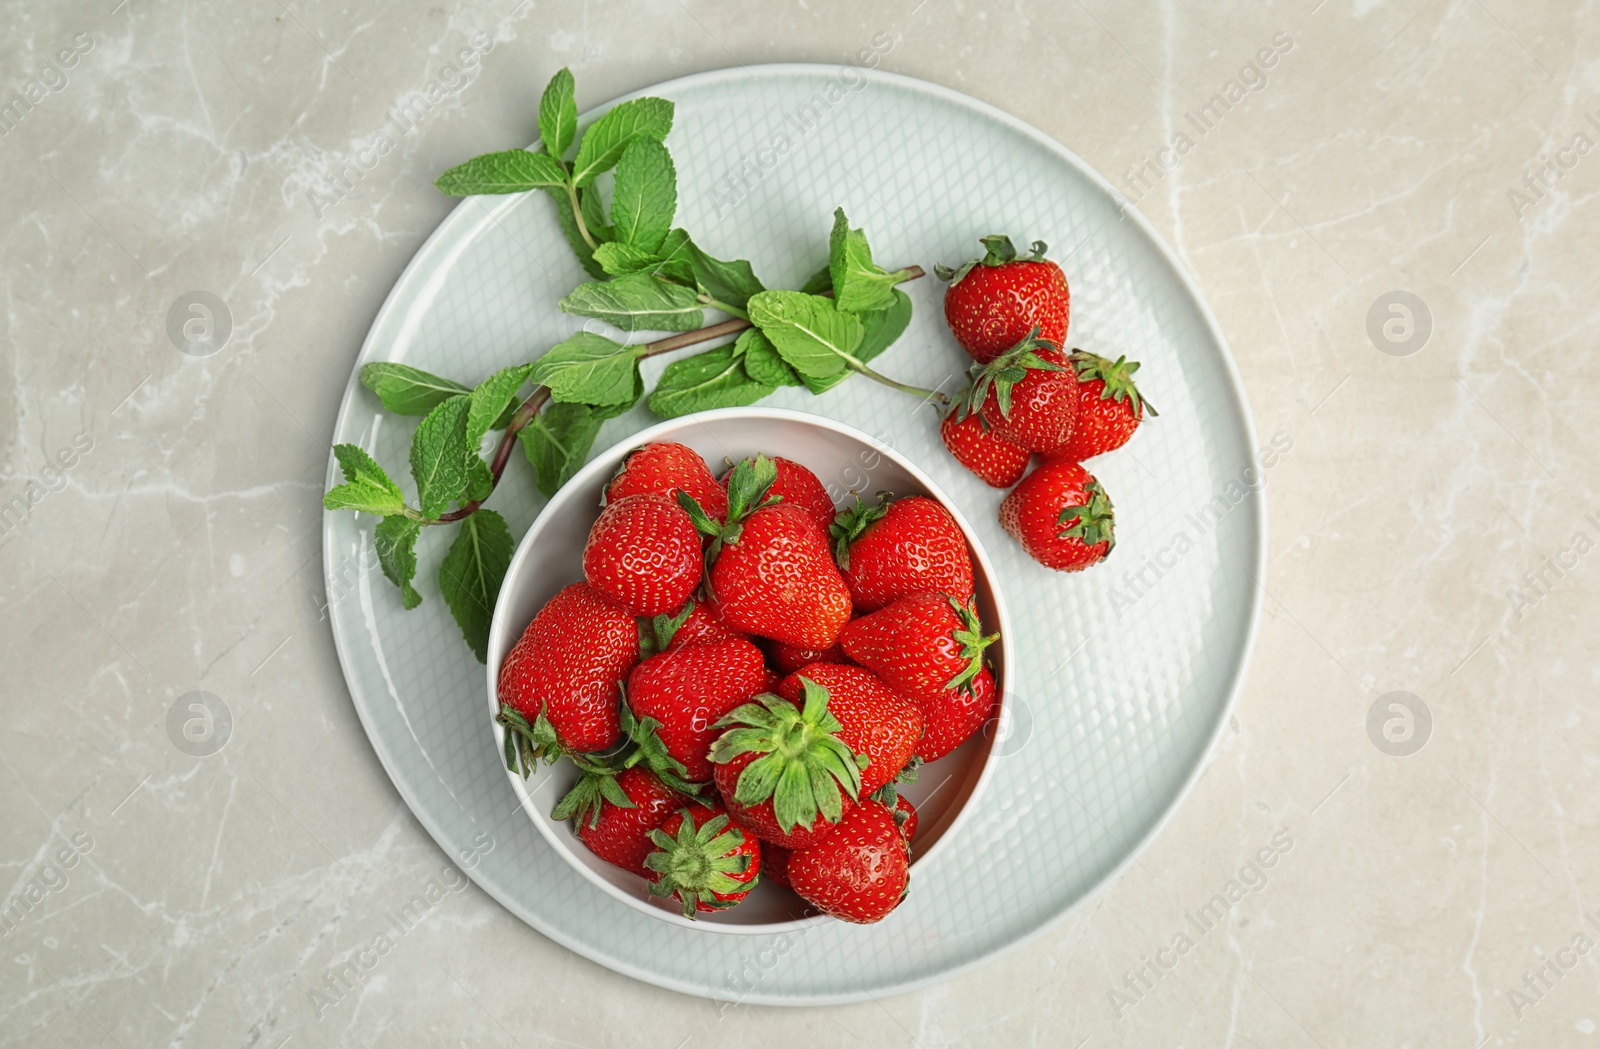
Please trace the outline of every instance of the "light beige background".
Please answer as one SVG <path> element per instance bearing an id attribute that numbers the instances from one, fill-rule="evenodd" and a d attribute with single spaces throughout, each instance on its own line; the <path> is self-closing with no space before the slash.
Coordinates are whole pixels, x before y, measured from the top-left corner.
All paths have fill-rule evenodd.
<path id="1" fill-rule="evenodd" d="M 0 140 L 1 503 L 39 498 L 0 546 L 0 897 L 15 900 L 77 836 L 80 858 L 0 945 L 0 1044 L 23 1046 L 482 1046 L 945 1045 L 1366 1047 L 1594 1045 L 1600 1017 L 1600 949 L 1587 954 L 1531 1006 L 1509 994 L 1600 912 L 1597 557 L 1580 556 L 1574 533 L 1600 538 L 1596 336 L 1600 156 L 1578 154 L 1547 197 L 1517 211 L 1507 192 L 1600 117 L 1600 27 L 1592 4 L 1498 0 L 1336 0 L 1205 5 L 1015 2 L 614 3 L 314 3 L 0 2 L 0 97 L 22 90 L 62 48 L 93 44 L 44 101 Z M 355 721 L 323 619 L 319 496 L 335 409 L 366 327 L 404 264 L 450 208 L 429 180 L 461 157 L 534 139 L 536 93 L 560 64 L 574 67 L 583 107 L 681 74 L 739 63 L 848 60 L 881 31 L 895 41 L 882 65 L 976 95 L 1042 128 L 1119 182 L 1280 31 L 1294 48 L 1139 204 L 1195 274 L 1231 341 L 1263 438 L 1282 429 L 1295 447 L 1270 474 L 1270 595 L 1248 681 L 1211 767 L 1165 832 L 1092 904 L 1024 949 L 926 993 L 822 1011 L 730 1010 L 630 981 L 565 952 L 510 917 L 474 887 L 452 894 L 320 1022 L 306 1000 L 325 966 L 371 937 L 447 861 L 400 802 Z M 1107 996 L 1281 828 L 1294 843 L 1256 891 L 1120 1019 Z M 333 206 L 317 207 L 312 190 L 477 33 L 493 38 L 480 70 Z M 202 687 L 234 712 L 234 736 L 218 755 L 196 759 L 169 742 L 164 718 L 175 697 Z M 222 296 L 235 326 L 223 353 L 186 359 L 166 335 L 168 306 L 195 288 Z M 1414 692 L 1432 713 L 1432 739 L 1409 758 L 1382 753 L 1366 731 L 1368 707 L 1393 690 Z M 1395 289 L 1420 295 L 1433 319 L 1430 341 L 1411 357 L 1382 354 L 1368 334 L 1369 307 Z M 1544 569 L 1547 596 L 1521 581 Z"/>

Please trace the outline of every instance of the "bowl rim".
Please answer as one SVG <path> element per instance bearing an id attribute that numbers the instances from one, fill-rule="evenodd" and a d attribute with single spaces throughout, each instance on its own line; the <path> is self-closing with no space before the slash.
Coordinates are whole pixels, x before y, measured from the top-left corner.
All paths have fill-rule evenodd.
<path id="1" fill-rule="evenodd" d="M 512 583 L 531 557 L 537 536 L 576 497 L 575 493 L 601 473 L 614 471 L 627 451 L 690 427 L 730 420 L 782 420 L 830 431 L 865 444 L 900 467 L 950 514 L 962 532 L 976 566 L 990 584 L 1002 645 L 1012 636 L 1010 616 L 1000 578 L 973 526 L 944 489 L 899 450 L 858 428 L 826 416 L 787 408 L 745 406 L 713 409 L 664 420 L 624 437 L 596 454 L 545 503 L 521 539 L 507 568 L 491 619 L 486 667 L 487 694 L 496 755 L 504 754 L 505 730 L 496 718 L 499 707 L 497 692 L 499 668 L 523 631 L 504 632 Z M 629 907 L 680 928 L 732 935 L 768 935 L 797 931 L 835 920 L 824 913 L 780 922 L 737 925 L 691 920 L 676 912 L 627 893 L 591 869 L 576 852 L 570 835 L 558 835 L 554 823 L 534 805 L 525 777 L 500 765 L 524 811 L 546 843 L 589 883 Z M 941 835 L 914 863 L 925 867 L 934 860 L 972 814 L 996 769 L 997 749 L 1006 736 L 993 731 L 981 752 L 982 766 L 970 794 Z M 997 683 L 996 706 L 990 723 L 1003 718 L 1008 708 L 1006 685 L 1013 674 L 1014 650 L 1007 644 L 1005 679 Z M 502 649 L 496 639 L 508 638 Z"/>

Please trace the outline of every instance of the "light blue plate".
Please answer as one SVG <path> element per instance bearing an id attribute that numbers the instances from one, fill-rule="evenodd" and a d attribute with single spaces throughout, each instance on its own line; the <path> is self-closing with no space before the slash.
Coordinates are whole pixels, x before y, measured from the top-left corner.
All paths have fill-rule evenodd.
<path id="1" fill-rule="evenodd" d="M 1215 320 L 1172 253 L 1103 180 L 1059 144 L 995 109 L 944 88 L 881 72 L 784 64 L 695 75 L 641 92 L 673 99 L 678 113 L 669 143 L 679 170 L 679 222 L 713 255 L 749 258 L 768 287 L 796 287 L 823 263 L 833 208 L 842 204 L 886 266 L 957 264 L 981 251 L 976 239 L 993 231 L 1048 242 L 1072 285 L 1071 346 L 1142 361 L 1141 387 L 1160 410 L 1125 448 L 1088 464 L 1116 503 L 1118 545 L 1108 563 L 1082 575 L 1055 574 L 1033 563 L 997 526 L 999 499 L 943 451 L 934 414 L 904 395 L 855 377 L 822 397 L 788 388 L 763 403 L 825 414 L 877 435 L 925 469 L 975 521 L 1011 596 L 1019 668 L 999 766 L 975 813 L 898 910 L 876 927 L 828 924 L 769 943 L 681 929 L 628 909 L 579 876 L 542 841 L 509 788 L 484 711 L 483 670 L 465 647 L 433 583 L 447 539 L 426 535 L 419 548 L 421 608 L 407 613 L 371 555 L 371 519 L 342 512 L 325 515 L 325 566 L 335 640 L 357 713 L 401 795 L 445 851 L 510 912 L 569 948 L 627 975 L 696 995 L 767 1004 L 820 1004 L 897 993 L 952 976 L 1037 935 L 1121 871 L 1173 810 L 1197 774 L 1227 714 L 1251 647 L 1264 568 L 1265 528 L 1261 465 L 1241 387 Z M 504 365 L 529 359 L 582 326 L 555 302 L 585 277 L 562 240 L 548 197 L 464 200 L 418 253 L 375 320 L 359 361 L 403 361 L 471 384 Z M 942 324 L 942 284 L 931 276 L 905 286 L 917 309 L 910 329 L 876 366 L 902 381 L 954 391 L 967 361 Z M 353 375 L 336 426 L 336 441 L 363 444 L 398 475 L 403 471 L 413 421 L 384 415 Z M 525 464 L 517 460 L 491 501 L 520 537 L 542 505 Z M 599 450 L 656 421 L 643 407 L 605 425 Z M 981 886 L 1001 875 L 1006 887 L 989 894 Z"/>

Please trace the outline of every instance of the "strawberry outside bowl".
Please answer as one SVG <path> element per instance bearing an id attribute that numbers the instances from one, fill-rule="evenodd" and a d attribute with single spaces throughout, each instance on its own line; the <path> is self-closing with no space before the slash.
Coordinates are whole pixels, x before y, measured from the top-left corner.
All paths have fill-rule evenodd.
<path id="1" fill-rule="evenodd" d="M 994 721 L 946 757 L 924 766 L 916 783 L 900 791 L 918 808 L 919 823 L 911 858 L 911 894 L 917 891 L 916 873 L 935 863 L 956 829 L 975 806 L 994 767 L 993 751 L 1005 735 L 991 730 L 1006 717 L 1007 658 L 1011 624 L 994 567 L 965 516 L 926 474 L 883 440 L 825 417 L 790 410 L 751 407 L 713 410 L 673 419 L 646 429 L 596 455 L 545 506 L 520 543 L 510 563 L 492 618 L 487 657 L 488 707 L 498 753 L 504 753 L 504 729 L 495 719 L 499 706 L 496 687 L 501 664 L 540 608 L 563 587 L 582 580 L 582 552 L 591 526 L 599 513 L 603 488 L 631 450 L 651 442 L 677 442 L 696 450 L 720 475 L 722 466 L 756 453 L 788 457 L 812 470 L 841 505 L 853 490 L 866 499 L 879 491 L 932 497 L 949 511 L 965 535 L 972 556 L 978 609 L 987 632 L 999 632 L 1000 640 L 986 649 L 999 697 Z M 646 880 L 610 864 L 590 852 L 565 821 L 552 820 L 549 813 L 576 781 L 578 772 L 569 760 L 541 766 L 527 778 L 507 770 L 506 775 L 524 811 L 553 849 L 581 875 L 626 906 L 672 924 L 714 933 L 775 934 L 829 921 L 798 896 L 765 878 L 739 906 L 686 919 L 676 901 L 650 896 Z"/>

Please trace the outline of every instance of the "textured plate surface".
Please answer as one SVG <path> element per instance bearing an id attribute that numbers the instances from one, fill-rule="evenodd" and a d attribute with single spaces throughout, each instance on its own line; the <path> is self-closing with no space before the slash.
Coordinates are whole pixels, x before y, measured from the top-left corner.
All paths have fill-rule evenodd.
<path id="1" fill-rule="evenodd" d="M 355 706 L 382 762 L 421 823 L 488 893 L 540 932 L 617 971 L 685 992 L 745 1002 L 808 1004 L 880 996 L 945 978 L 1042 931 L 1125 865 L 1179 802 L 1224 721 L 1253 636 L 1266 535 L 1249 414 L 1224 344 L 1198 293 L 1136 211 L 1124 212 L 1106 184 L 1061 146 L 995 109 L 945 89 L 887 74 L 809 66 L 764 66 L 692 76 L 645 91 L 675 100 L 678 114 L 669 142 L 679 170 L 679 222 L 713 255 L 749 258 L 768 287 L 796 287 L 823 263 L 833 207 L 843 205 L 888 267 L 969 259 L 990 231 L 1049 242 L 1073 289 L 1071 346 L 1142 360 L 1141 387 L 1162 412 L 1125 448 L 1090 464 L 1116 503 L 1118 545 L 1108 565 L 1076 577 L 1037 567 L 1000 530 L 993 514 L 1000 499 L 943 452 L 932 411 L 904 395 L 855 377 L 819 398 L 791 388 L 763 403 L 826 414 L 873 434 L 927 470 L 979 527 L 1012 602 L 1018 665 L 1009 700 L 1017 711 L 979 808 L 894 915 L 870 929 L 831 924 L 773 942 L 696 934 L 631 911 L 570 870 L 534 831 L 507 782 L 482 712 L 483 669 L 463 646 L 433 583 L 446 540 L 430 535 L 418 546 L 423 607 L 406 614 L 393 587 L 375 570 L 370 519 L 341 512 L 325 516 L 325 564 L 335 639 Z M 360 360 L 399 360 L 467 382 L 538 353 L 581 326 L 554 303 L 582 278 L 543 195 L 463 201 L 416 256 L 375 321 Z M 877 366 L 915 385 L 956 389 L 965 358 L 942 325 L 940 284 L 931 277 L 906 286 L 917 308 L 910 330 Z M 402 474 L 412 423 L 385 415 L 352 377 L 335 432 Z M 491 503 L 521 536 L 541 506 L 525 464 L 517 461 Z M 642 408 L 605 425 L 598 449 L 656 421 Z M 995 868 L 1008 872 L 1005 893 L 973 892 Z M 871 492 L 871 477 L 822 478 Z"/>

